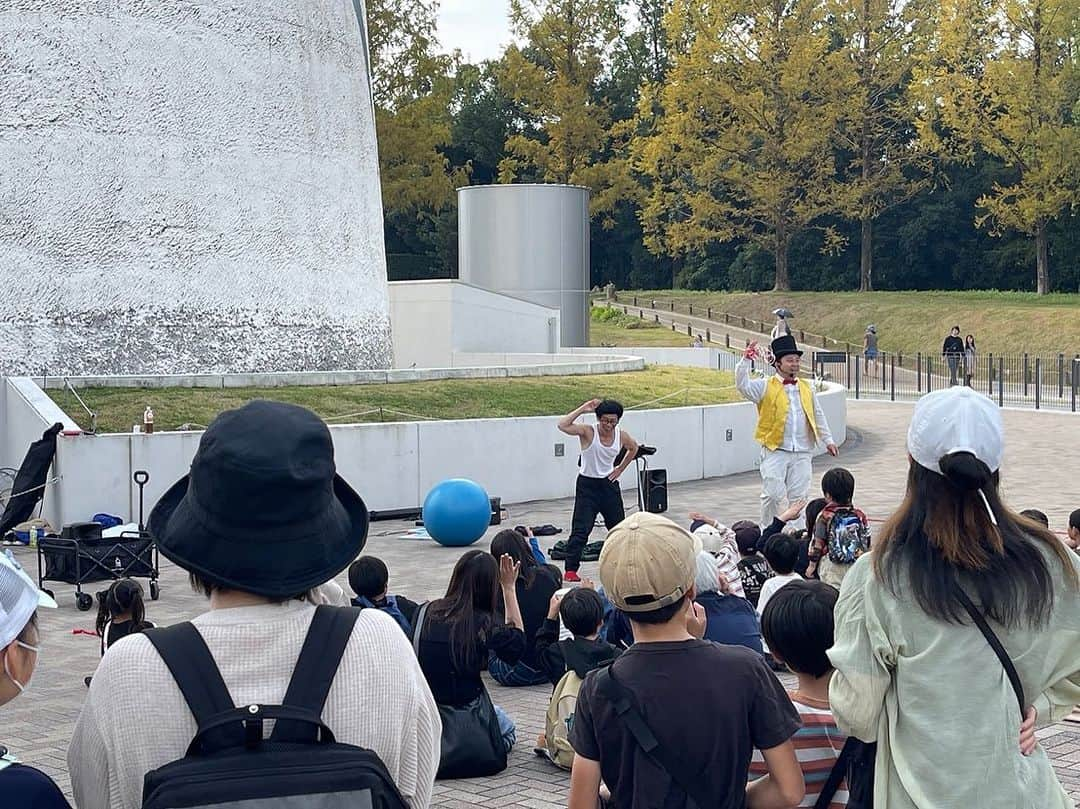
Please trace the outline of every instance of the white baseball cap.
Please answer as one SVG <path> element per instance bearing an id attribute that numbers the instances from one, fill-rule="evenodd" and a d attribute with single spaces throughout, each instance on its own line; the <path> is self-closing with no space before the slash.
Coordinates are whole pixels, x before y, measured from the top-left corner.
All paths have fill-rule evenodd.
<path id="1" fill-rule="evenodd" d="M 939 461 L 943 456 L 960 452 L 969 452 L 986 465 L 992 473 L 1000 469 L 1004 448 L 1004 431 L 1000 409 L 991 399 L 967 387 L 957 386 L 925 395 L 916 404 L 907 437 L 908 452 L 918 465 L 942 475 Z"/>
<path id="2" fill-rule="evenodd" d="M 34 612 L 40 607 L 56 608 L 57 604 L 49 595 L 40 590 L 34 582 L 9 551 L 0 553 L 0 648 L 4 648 L 14 641 L 26 626 Z"/>

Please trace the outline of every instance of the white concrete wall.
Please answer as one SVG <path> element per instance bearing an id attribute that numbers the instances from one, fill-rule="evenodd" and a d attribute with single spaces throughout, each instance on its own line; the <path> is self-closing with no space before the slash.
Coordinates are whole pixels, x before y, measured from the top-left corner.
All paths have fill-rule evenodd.
<path id="1" fill-rule="evenodd" d="M 391 362 L 382 208 L 366 34 L 355 0 L 235 0 L 215 2 L 5 0 L 0 6 L 0 281 L 6 312 L 0 323 L 0 373 L 94 374 L 386 368 Z"/>
<path id="2" fill-rule="evenodd" d="M 616 347 L 599 349 L 595 347 L 562 349 L 562 353 L 577 354 L 593 354 L 599 351 L 608 351 L 640 357 L 648 363 L 653 364 L 706 368 L 733 371 L 738 360 L 738 356 L 722 349 L 710 347 L 695 348 L 691 347 Z"/>
<path id="3" fill-rule="evenodd" d="M 371 510 L 418 507 L 431 486 L 448 477 L 470 477 L 507 503 L 564 497 L 572 495 L 579 451 L 574 439 L 556 431 L 557 416 L 543 417 L 331 426 L 339 471 L 364 498 Z M 136 520 L 138 504 L 132 473 L 143 468 L 152 477 L 146 492 L 146 511 L 169 486 L 186 472 L 201 437 L 200 431 L 139 435 L 60 436 L 55 472 L 63 477 L 46 498 L 45 516 L 55 525 L 84 519 L 101 510 Z M 649 465 L 667 469 L 671 483 L 749 471 L 757 467 L 760 451 L 753 437 L 757 414 L 752 404 L 737 404 L 626 412 L 623 424 L 639 441 L 659 447 Z M 18 430 L 36 438 L 47 425 L 24 397 L 5 394 L 6 440 Z M 837 386 L 820 395 L 836 441 L 842 443 L 846 434 L 846 392 Z M 627 473 L 622 486 L 630 492 L 637 487 L 633 475 Z M 555 445 L 563 444 L 564 456 L 556 457 Z"/>
<path id="4" fill-rule="evenodd" d="M 455 352 L 509 352 L 534 354 L 555 352 L 558 348 L 559 310 L 486 290 L 455 280 L 396 281 L 389 284 L 391 320 L 393 325 L 394 363 L 395 368 L 439 368 L 453 366 Z"/>

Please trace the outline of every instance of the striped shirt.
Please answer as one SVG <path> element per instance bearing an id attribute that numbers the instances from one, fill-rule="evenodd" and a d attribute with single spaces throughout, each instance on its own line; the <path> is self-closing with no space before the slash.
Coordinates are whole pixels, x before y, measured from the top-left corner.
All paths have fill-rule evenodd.
<path id="1" fill-rule="evenodd" d="M 801 701 L 796 695 L 788 692 L 802 720 L 802 726 L 792 738 L 798 761 L 803 773 L 806 791 L 805 796 L 799 807 L 814 807 L 825 783 L 843 747 L 846 737 L 838 729 L 830 709 L 811 706 Z M 755 749 L 749 770 L 750 780 L 754 780 L 768 773 L 762 754 Z M 839 809 L 847 806 L 848 798 L 846 783 L 842 782 L 827 809 Z"/>

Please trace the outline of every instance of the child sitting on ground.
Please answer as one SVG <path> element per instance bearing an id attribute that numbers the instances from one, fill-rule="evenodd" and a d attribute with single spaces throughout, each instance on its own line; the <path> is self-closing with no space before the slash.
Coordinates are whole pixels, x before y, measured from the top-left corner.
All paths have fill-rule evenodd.
<path id="1" fill-rule="evenodd" d="M 803 722 L 793 739 L 806 787 L 806 794 L 799 807 L 814 807 L 831 770 L 843 748 L 846 737 L 839 731 L 829 707 L 828 695 L 829 681 L 833 670 L 826 653 L 834 641 L 833 611 L 839 594 L 834 588 L 815 581 L 804 581 L 785 586 L 771 598 L 762 616 L 762 631 L 776 659 L 783 662 L 798 678 L 797 688 L 788 694 Z M 843 782 L 825 806 L 830 809 L 847 806 L 847 786 Z M 751 780 L 767 776 L 763 757 L 755 750 L 750 769 Z"/>
<path id="2" fill-rule="evenodd" d="M 762 615 L 770 599 L 783 587 L 802 578 L 794 569 L 798 561 L 799 545 L 795 538 L 786 534 L 776 534 L 765 543 L 763 552 L 766 560 L 776 575 L 764 582 L 756 610 L 759 617 Z M 771 654 L 767 640 L 763 640 L 763 645 L 766 661 L 774 671 L 785 671 L 784 665 L 775 659 Z"/>
<path id="3" fill-rule="evenodd" d="M 852 505 L 855 483 L 853 475 L 844 468 L 837 467 L 827 471 L 822 478 L 821 487 L 826 500 L 826 505 L 819 515 L 813 527 L 813 536 L 808 553 L 809 563 L 806 574 L 809 578 L 814 576 L 839 590 L 843 579 L 858 557 L 870 549 L 870 533 L 866 516 L 863 512 Z"/>
<path id="4" fill-rule="evenodd" d="M 757 607 L 764 583 L 774 575 L 767 562 L 758 551 L 758 544 L 761 538 L 761 529 L 756 523 L 746 520 L 735 522 L 732 527 L 741 557 L 737 565 L 746 598 L 752 606 Z"/>
<path id="5" fill-rule="evenodd" d="M 383 561 L 373 556 L 362 556 L 350 565 L 348 575 L 350 586 L 356 594 L 356 598 L 352 599 L 352 604 L 357 607 L 378 609 L 391 616 L 407 635 L 411 635 L 412 627 L 418 608 L 416 603 L 400 595 L 388 595 L 388 569 Z"/>
<path id="6" fill-rule="evenodd" d="M 96 620 L 96 631 L 100 638 L 101 654 L 122 638 L 155 626 L 145 619 L 145 611 L 142 586 L 131 578 L 123 578 L 114 582 L 106 591 L 98 593 L 99 610 Z"/>
<path id="7" fill-rule="evenodd" d="M 583 577 L 581 586 L 563 595 L 556 593 L 551 597 L 547 619 L 536 635 L 536 648 L 539 661 L 554 687 L 545 722 L 545 733 L 538 738 L 536 752 L 564 769 L 570 769 L 574 752 L 567 739 L 573 723 L 578 691 L 588 672 L 610 664 L 622 651 L 599 637 L 604 619 L 603 600 L 589 579 Z M 559 641 L 559 616 L 572 635 L 572 639 Z"/>

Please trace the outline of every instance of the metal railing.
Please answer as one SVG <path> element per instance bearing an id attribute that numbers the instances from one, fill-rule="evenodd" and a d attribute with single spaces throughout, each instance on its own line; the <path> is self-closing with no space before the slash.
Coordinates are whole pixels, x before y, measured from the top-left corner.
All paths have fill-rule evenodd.
<path id="1" fill-rule="evenodd" d="M 990 397 L 1000 405 L 1045 409 L 1077 411 L 1080 394 L 1080 356 L 1033 354 L 981 355 L 968 360 L 961 356 L 944 356 L 939 353 L 907 355 L 881 351 L 874 360 L 861 353 L 833 352 L 815 352 L 812 360 L 814 373 L 824 378 L 844 384 L 854 399 L 885 399 L 893 401 L 912 401 L 929 392 L 956 385 L 966 385 Z"/>

